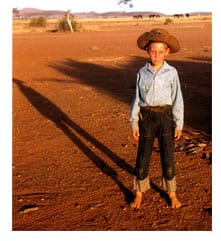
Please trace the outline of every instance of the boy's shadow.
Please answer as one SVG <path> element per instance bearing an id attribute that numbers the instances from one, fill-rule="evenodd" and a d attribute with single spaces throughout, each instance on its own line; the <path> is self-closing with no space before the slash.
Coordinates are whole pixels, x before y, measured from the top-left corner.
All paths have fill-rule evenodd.
<path id="1" fill-rule="evenodd" d="M 30 102 L 44 117 L 53 121 L 56 126 L 68 137 L 69 137 L 94 164 L 97 167 L 106 175 L 112 178 L 113 181 L 119 186 L 120 190 L 124 193 L 126 202 L 129 204 L 133 199 L 134 197 L 133 193 L 126 187 L 121 183 L 118 177 L 118 173 L 103 160 L 80 140 L 73 132 L 74 131 L 91 143 L 98 149 L 106 155 L 120 167 L 132 175 L 134 175 L 134 168 L 132 167 L 121 158 L 114 153 L 107 147 L 102 143 L 94 137 L 92 136 L 71 119 L 53 103 L 48 99 L 32 88 L 24 85 L 22 81 L 17 79 L 13 78 L 13 81 L 18 87 L 23 94 Z"/>

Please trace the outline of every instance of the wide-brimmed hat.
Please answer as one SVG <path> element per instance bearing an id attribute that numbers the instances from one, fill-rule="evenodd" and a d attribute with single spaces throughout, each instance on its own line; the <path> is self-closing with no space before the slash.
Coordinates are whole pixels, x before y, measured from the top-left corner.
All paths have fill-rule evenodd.
<path id="1" fill-rule="evenodd" d="M 140 49 L 146 49 L 147 46 L 152 42 L 162 42 L 167 44 L 170 49 L 170 53 L 174 53 L 179 51 L 180 49 L 180 45 L 178 40 L 166 30 L 164 29 L 158 28 L 154 28 L 156 29 L 152 29 L 150 32 L 146 32 L 140 35 L 137 40 L 137 44 Z"/>

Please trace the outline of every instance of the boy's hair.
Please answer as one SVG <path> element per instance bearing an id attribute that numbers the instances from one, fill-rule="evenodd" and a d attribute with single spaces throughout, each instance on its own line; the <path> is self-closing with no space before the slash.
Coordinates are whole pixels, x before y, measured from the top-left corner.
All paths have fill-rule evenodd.
<path id="1" fill-rule="evenodd" d="M 148 49 L 152 43 L 155 43 L 159 41 L 150 41 L 144 49 L 147 50 L 148 50 Z M 170 47 L 166 44 L 168 43 L 163 42 L 159 42 L 159 43 L 163 43 L 168 49 Z"/>

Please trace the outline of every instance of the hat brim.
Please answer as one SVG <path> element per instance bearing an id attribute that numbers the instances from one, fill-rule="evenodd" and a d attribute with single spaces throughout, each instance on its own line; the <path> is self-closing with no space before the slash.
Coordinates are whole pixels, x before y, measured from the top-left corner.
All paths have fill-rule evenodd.
<path id="1" fill-rule="evenodd" d="M 180 50 L 180 46 L 179 42 L 173 35 L 167 34 L 155 34 L 151 32 L 146 32 L 144 33 L 138 37 L 137 42 L 137 46 L 141 49 L 145 50 L 148 45 L 152 42 L 162 42 L 167 44 L 167 45 L 170 49 L 170 53 L 175 53 L 179 51 Z"/>

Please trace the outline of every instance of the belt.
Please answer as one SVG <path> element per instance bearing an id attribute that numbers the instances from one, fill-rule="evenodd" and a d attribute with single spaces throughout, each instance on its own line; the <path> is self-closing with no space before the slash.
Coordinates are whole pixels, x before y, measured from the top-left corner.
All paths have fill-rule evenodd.
<path id="1" fill-rule="evenodd" d="M 165 111 L 171 109 L 171 105 L 167 105 L 163 106 L 147 106 L 141 107 L 141 109 L 148 110 L 154 112 L 160 113 Z"/>

